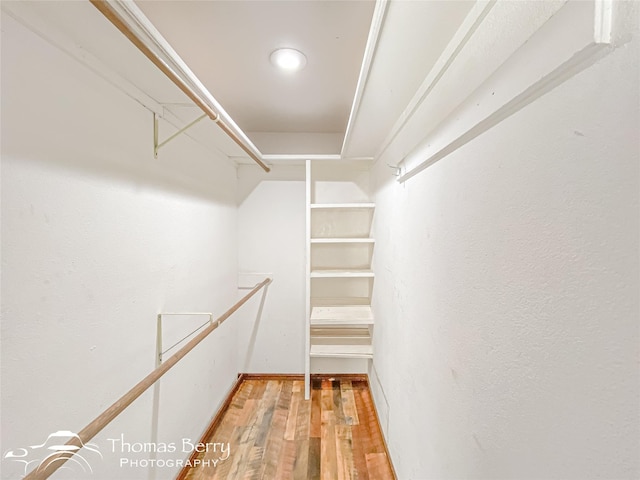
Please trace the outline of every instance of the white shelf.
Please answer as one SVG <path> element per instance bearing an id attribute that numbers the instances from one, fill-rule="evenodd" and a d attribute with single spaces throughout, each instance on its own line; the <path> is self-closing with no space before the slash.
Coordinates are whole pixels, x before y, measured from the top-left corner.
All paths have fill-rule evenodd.
<path id="1" fill-rule="evenodd" d="M 310 352 L 310 357 L 322 357 L 345 358 L 373 358 L 373 349 L 372 345 L 311 345 Z"/>
<path id="2" fill-rule="evenodd" d="M 311 271 L 310 276 L 312 278 L 373 278 L 375 273 L 370 269 L 328 269 L 324 270 L 315 270 Z"/>
<path id="3" fill-rule="evenodd" d="M 340 326 L 363 325 L 372 325 L 374 322 L 373 314 L 370 305 L 348 305 L 346 306 L 317 306 L 312 308 L 310 321 L 312 326 Z"/>
<path id="4" fill-rule="evenodd" d="M 310 209 L 371 209 L 375 208 L 375 203 L 349 203 L 321 204 L 317 203 L 315 204 L 310 204 Z"/>
<path id="5" fill-rule="evenodd" d="M 312 244 L 348 244 L 371 243 L 375 243 L 375 239 L 371 238 L 312 238 L 311 241 Z"/>

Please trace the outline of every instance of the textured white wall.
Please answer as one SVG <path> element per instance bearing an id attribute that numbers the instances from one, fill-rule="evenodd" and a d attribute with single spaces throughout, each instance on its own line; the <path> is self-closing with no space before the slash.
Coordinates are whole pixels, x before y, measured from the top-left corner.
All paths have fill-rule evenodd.
<path id="1" fill-rule="evenodd" d="M 639 151 L 638 40 L 621 48 L 470 143 L 403 184 L 395 182 L 383 161 L 376 165 L 375 269 L 374 308 L 376 318 L 375 371 L 382 384 L 375 386 L 377 404 L 398 475 L 402 479 L 628 479 L 640 476 L 638 403 L 639 297 L 638 239 Z"/>
<path id="2" fill-rule="evenodd" d="M 305 196 L 304 167 L 274 167 L 268 176 L 253 166 L 239 166 L 238 207 L 239 268 L 241 272 L 271 273 L 274 281 L 269 287 L 261 318 L 257 318 L 259 298 L 254 299 L 241 314 L 238 349 L 240 371 L 252 373 L 304 373 L 305 321 Z"/>
<path id="3" fill-rule="evenodd" d="M 183 135 L 162 150 L 159 161 L 152 158 L 152 115 L 147 110 L 4 14 L 2 24 L 2 452 L 43 442 L 49 433 L 59 430 L 77 431 L 154 368 L 156 315 L 160 311 L 211 311 L 222 314 L 236 299 L 237 249 L 236 170 L 227 159 L 216 158 Z M 127 442 L 180 442 L 182 438 L 198 439 L 238 372 L 236 360 L 236 327 L 229 321 L 161 381 L 159 395 L 160 422 L 154 416 L 152 391 L 147 392 L 95 439 L 105 460 L 92 462 L 96 479 L 154 479 L 149 468 L 121 469 L 107 439 L 124 435 Z M 2 478 L 21 478 L 19 464 L 2 461 Z M 173 478 L 177 469 L 158 469 L 155 478 Z M 55 478 L 78 478 L 78 471 L 63 472 Z M 186 458 L 188 453 L 178 452 L 165 458 Z"/>

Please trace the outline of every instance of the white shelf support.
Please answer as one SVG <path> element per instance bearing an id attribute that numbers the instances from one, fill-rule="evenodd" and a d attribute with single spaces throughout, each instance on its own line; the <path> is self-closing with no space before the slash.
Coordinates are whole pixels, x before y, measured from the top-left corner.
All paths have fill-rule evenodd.
<path id="1" fill-rule="evenodd" d="M 164 312 L 162 313 L 158 313 L 157 318 L 157 339 L 156 346 L 157 344 L 156 359 L 156 367 L 161 366 L 163 359 L 163 355 L 190 338 L 202 329 L 208 325 L 212 325 L 214 323 L 213 318 L 213 313 L 209 312 Z M 208 321 L 204 323 L 172 345 L 163 351 L 162 330 L 162 316 L 207 316 L 209 317 Z M 220 322 L 218 319 L 218 325 Z"/>
<path id="2" fill-rule="evenodd" d="M 184 127 L 180 129 L 176 132 L 160 143 L 158 143 L 159 137 L 159 120 L 158 116 L 155 112 L 153 115 L 154 135 L 154 158 L 157 159 L 159 149 L 195 125 L 206 117 L 208 116 L 205 113 Z"/>
<path id="3" fill-rule="evenodd" d="M 311 336 L 311 242 L 311 160 L 306 160 L 305 165 L 306 208 L 305 243 L 305 278 L 306 282 L 305 295 L 305 367 L 305 399 L 309 401 L 311 384 L 310 378 Z"/>

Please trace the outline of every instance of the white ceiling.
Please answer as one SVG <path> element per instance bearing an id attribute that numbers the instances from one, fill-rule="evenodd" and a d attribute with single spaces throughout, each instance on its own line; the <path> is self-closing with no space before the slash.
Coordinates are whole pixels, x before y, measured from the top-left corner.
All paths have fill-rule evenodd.
<path id="1" fill-rule="evenodd" d="M 354 95 L 375 2 L 371 0 L 239 1 L 137 1 L 139 7 L 244 132 L 279 132 L 344 133 Z M 307 55 L 307 67 L 296 73 L 281 72 L 269 63 L 269 54 L 280 47 L 296 48 Z"/>
<path id="2" fill-rule="evenodd" d="M 360 95 L 351 113 L 375 4 L 374 0 L 312 0 L 154 1 L 136 3 L 149 19 L 232 118 L 264 154 L 331 154 L 342 153 L 343 157 L 374 157 L 474 4 L 474 0 L 388 0 L 376 43 L 371 43 L 372 60 L 359 85 Z M 2 0 L 1 7 L 40 35 L 57 45 L 151 110 L 161 113 L 169 123 L 179 129 L 200 115 L 200 110 L 89 2 L 61 1 L 31 2 Z M 212 122 L 203 120 L 185 134 L 240 163 L 251 162 L 241 149 Z M 308 58 L 307 68 L 293 75 L 282 74 L 269 64 L 268 55 L 277 47 L 292 47 L 304 51 Z M 344 146 L 342 141 L 351 114 L 349 133 Z M 172 132 L 164 130 L 159 134 L 163 139 Z"/>

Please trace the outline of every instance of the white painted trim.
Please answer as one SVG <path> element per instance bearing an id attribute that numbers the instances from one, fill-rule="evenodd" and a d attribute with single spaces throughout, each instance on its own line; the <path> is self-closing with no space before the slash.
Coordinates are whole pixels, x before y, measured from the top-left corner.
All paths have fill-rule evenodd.
<path id="1" fill-rule="evenodd" d="M 305 398 L 307 401 L 310 397 L 310 390 L 311 386 L 310 382 L 311 352 L 310 353 L 311 344 L 311 279 L 310 275 L 311 271 L 311 183 L 311 160 L 306 160 L 305 165 L 305 170 L 306 174 L 305 179 L 306 202 L 305 217 Z"/>
<path id="2" fill-rule="evenodd" d="M 311 356 L 316 357 L 339 358 L 365 358 L 369 359 L 373 358 L 373 345 L 343 345 L 329 344 L 327 345 L 317 344 L 311 346 Z"/>
<path id="3" fill-rule="evenodd" d="M 332 161 L 341 160 L 341 156 L 338 154 L 266 154 L 262 156 L 263 161 L 275 162 L 282 161 L 304 161 L 308 160 L 321 161 Z"/>
<path id="4" fill-rule="evenodd" d="M 612 40 L 612 28 L 613 6 L 613 0 L 595 0 L 594 27 L 594 39 L 595 43 L 600 43 L 609 44 Z"/>
<path id="5" fill-rule="evenodd" d="M 372 278 L 375 276 L 374 272 L 370 269 L 330 269 L 325 270 L 313 270 L 309 273 L 311 278 Z"/>
<path id="6" fill-rule="evenodd" d="M 365 244 L 369 243 L 370 244 L 375 243 L 375 239 L 371 238 L 311 238 L 311 244 Z"/>
<path id="7" fill-rule="evenodd" d="M 396 121 L 374 157 L 376 160 L 380 158 L 402 129 L 431 92 L 446 72 L 481 24 L 497 0 L 478 0 L 465 18 L 460 27 L 446 47 L 410 101 Z"/>
<path id="8" fill-rule="evenodd" d="M 398 182 L 404 182 L 429 166 L 450 154 L 470 141 L 528 105 L 589 66 L 608 52 L 609 42 L 598 42 L 595 37 L 611 39 L 610 10 L 604 4 L 610 0 L 598 0 L 592 3 L 574 0 L 568 2 L 552 17 L 479 88 L 400 162 L 405 173 L 398 178 Z M 609 29 L 604 32 L 600 27 Z M 599 14 L 602 18 L 596 21 Z"/>
<path id="9" fill-rule="evenodd" d="M 310 209 L 371 209 L 375 208 L 375 203 L 337 203 L 333 204 L 310 204 Z"/>
<path id="10" fill-rule="evenodd" d="M 362 98 L 369 76 L 373 59 L 377 46 L 388 5 L 388 0 L 377 0 L 373 14 L 360 72 L 346 130 L 341 149 L 341 154 L 343 155 L 348 144 L 356 118 L 359 112 Z"/>
<path id="11" fill-rule="evenodd" d="M 372 399 L 380 420 L 383 424 L 383 433 L 388 445 L 389 425 L 390 408 L 386 393 L 385 392 L 377 371 L 374 360 L 371 361 L 371 369 L 373 372 L 373 376 L 369 374 L 370 387 L 372 394 Z M 384 403 L 384 410 L 379 409 L 380 403 L 376 401 L 377 391 L 379 391 Z"/>

